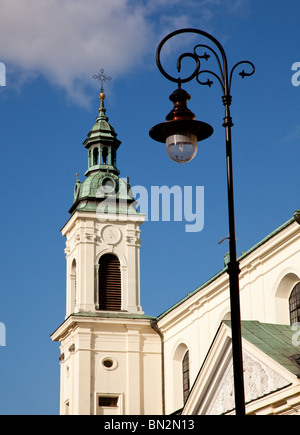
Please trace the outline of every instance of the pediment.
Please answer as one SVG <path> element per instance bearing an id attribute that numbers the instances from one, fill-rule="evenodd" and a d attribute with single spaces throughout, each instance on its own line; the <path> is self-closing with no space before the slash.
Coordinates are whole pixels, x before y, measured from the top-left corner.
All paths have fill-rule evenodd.
<path id="1" fill-rule="evenodd" d="M 260 398 L 285 387 L 291 383 L 281 375 L 273 370 L 261 361 L 246 351 L 244 351 L 243 354 L 244 376 L 245 396 L 246 403 L 249 403 Z M 217 389 L 208 402 L 206 408 L 205 415 L 220 415 L 232 410 L 235 408 L 233 374 L 233 366 L 232 359 L 230 359 L 224 372 L 223 377 L 219 380 Z"/>
<path id="2" fill-rule="evenodd" d="M 183 415 L 222 415 L 233 411 L 235 407 L 232 354 L 231 341 L 231 329 L 223 323 L 200 371 L 183 411 Z M 243 354 L 245 397 L 246 403 L 250 403 L 279 391 L 289 386 L 295 380 L 295 376 L 287 371 L 263 352 L 243 339 Z"/>

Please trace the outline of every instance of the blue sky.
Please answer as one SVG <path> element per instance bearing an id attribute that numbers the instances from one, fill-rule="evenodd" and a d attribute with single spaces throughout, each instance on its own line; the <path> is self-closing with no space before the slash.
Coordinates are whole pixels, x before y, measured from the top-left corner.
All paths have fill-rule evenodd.
<path id="1" fill-rule="evenodd" d="M 225 151 L 221 90 L 217 82 L 211 89 L 191 82 L 183 86 L 192 96 L 189 106 L 200 120 L 210 123 L 214 129 L 213 136 L 199 145 L 197 157 L 187 165 L 178 165 L 167 157 L 164 147 L 148 137 L 149 128 L 163 120 L 171 108 L 168 98 L 175 87 L 160 74 L 155 63 L 155 51 L 160 40 L 171 31 L 185 27 L 196 27 L 212 34 L 223 44 L 231 66 L 241 60 L 250 60 L 257 66 L 255 75 L 243 80 L 236 74 L 232 88 L 233 146 L 237 244 L 238 253 L 246 251 L 290 218 L 295 210 L 300 208 L 298 166 L 300 155 L 300 88 L 292 85 L 292 65 L 300 60 L 299 23 L 300 6 L 298 0 L 230 0 L 141 1 L 117 0 L 0 0 L 0 61 L 6 65 L 6 86 L 0 87 L 1 201 L 1 228 L 0 321 L 6 325 L 6 347 L 0 347 L 0 414 L 59 414 L 59 345 L 51 342 L 50 335 L 65 319 L 65 271 L 64 240 L 59 232 L 68 219 L 68 211 L 72 203 L 76 171 L 82 182 L 87 165 L 87 155 L 82 143 L 97 117 L 99 84 L 91 78 L 102 66 L 113 79 L 105 85 L 107 114 L 122 143 L 118 153 L 118 167 L 123 177 L 130 177 L 131 185 L 150 186 L 204 186 L 204 229 L 197 233 L 185 233 L 185 222 L 146 222 L 142 227 L 141 270 L 142 306 L 147 315 L 158 315 L 203 283 L 223 268 L 223 258 L 229 248 L 226 241 L 219 245 L 219 241 L 228 235 Z M 176 60 L 175 47 L 188 52 L 194 48 L 181 39 L 165 59 L 165 64 L 171 71 Z M 186 72 L 192 66 L 186 63 Z"/>

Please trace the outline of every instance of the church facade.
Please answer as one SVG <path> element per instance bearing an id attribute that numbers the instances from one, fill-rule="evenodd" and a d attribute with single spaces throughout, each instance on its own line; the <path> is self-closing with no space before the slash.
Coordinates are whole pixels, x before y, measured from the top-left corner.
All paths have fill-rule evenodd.
<path id="1" fill-rule="evenodd" d="M 140 261 L 141 226 L 145 217 L 137 212 L 129 181 L 121 178 L 117 165 L 117 151 L 121 143 L 107 118 L 104 103 L 105 95 L 101 91 L 99 114 L 84 143 L 88 156 L 88 168 L 83 182 L 76 180 L 70 218 L 61 231 L 66 240 L 66 316 L 64 321 L 50 337 L 60 343 L 60 414 L 65 415 L 170 415 L 176 413 L 187 415 L 234 414 L 234 397 L 231 346 L 230 307 L 227 266 L 212 278 L 157 318 L 148 316 L 141 310 Z M 240 285 L 245 391 L 248 414 L 297 414 L 300 409 L 300 332 L 300 256 L 300 216 L 296 211 L 291 219 L 240 257 Z"/>

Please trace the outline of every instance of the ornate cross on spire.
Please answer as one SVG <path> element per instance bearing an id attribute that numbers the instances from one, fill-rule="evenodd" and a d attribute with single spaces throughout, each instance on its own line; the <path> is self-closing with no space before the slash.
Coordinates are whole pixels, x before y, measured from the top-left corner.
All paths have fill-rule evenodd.
<path id="1" fill-rule="evenodd" d="M 100 92 L 102 93 L 104 92 L 103 83 L 111 80 L 111 77 L 106 74 L 104 69 L 102 67 L 99 72 L 99 73 L 94 75 L 93 78 L 101 82 L 101 88 Z"/>

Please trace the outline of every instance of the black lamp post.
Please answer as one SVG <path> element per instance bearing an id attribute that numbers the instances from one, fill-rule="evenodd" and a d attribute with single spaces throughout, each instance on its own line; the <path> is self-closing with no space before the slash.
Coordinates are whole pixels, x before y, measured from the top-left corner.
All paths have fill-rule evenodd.
<path id="1" fill-rule="evenodd" d="M 238 62 L 231 70 L 229 76 L 227 58 L 225 52 L 221 44 L 211 35 L 203 31 L 196 29 L 187 28 L 172 32 L 162 40 L 157 49 L 156 60 L 159 70 L 169 80 L 178 84 L 178 88 L 169 98 L 174 104 L 174 108 L 166 118 L 167 121 L 152 128 L 149 133 L 151 138 L 160 142 L 166 142 L 167 150 L 170 157 L 179 163 L 184 163 L 194 158 L 197 151 L 197 142 L 206 139 L 212 134 L 213 130 L 211 126 L 200 121 L 196 121 L 193 113 L 189 111 L 186 104 L 190 97 L 188 93 L 181 89 L 181 84 L 196 79 L 199 84 L 211 86 L 213 82 L 208 79 L 204 82 L 200 81 L 199 76 L 204 73 L 214 76 L 219 82 L 223 92 L 222 101 L 225 108 L 225 115 L 223 124 L 226 134 L 226 153 L 227 177 L 229 232 L 229 247 L 230 259 L 227 270 L 229 275 L 230 293 L 233 361 L 236 415 L 245 415 L 245 402 L 243 368 L 239 282 L 239 264 L 237 260 L 236 246 L 233 186 L 232 159 L 231 129 L 233 125 L 230 113 L 230 107 L 232 99 L 230 92 L 233 73 L 239 65 L 246 64 L 251 67 L 250 73 L 243 70 L 238 74 L 243 78 L 252 75 L 255 71 L 254 65 L 248 61 Z M 177 69 L 180 74 L 182 60 L 187 57 L 194 59 L 196 66 L 194 72 L 187 78 L 175 78 L 166 73 L 161 64 L 160 55 L 163 45 L 174 36 L 184 33 L 198 34 L 210 40 L 217 47 L 219 54 L 209 46 L 204 44 L 199 44 L 194 47 L 193 53 L 184 53 L 177 59 Z M 211 55 L 205 52 L 201 55 L 197 54 L 198 49 L 205 49 L 215 57 L 220 71 L 220 76 L 211 70 L 201 70 L 201 59 L 208 60 Z"/>

